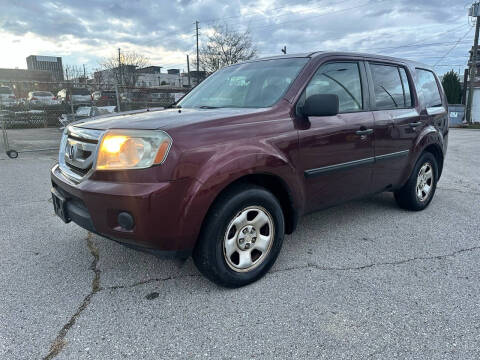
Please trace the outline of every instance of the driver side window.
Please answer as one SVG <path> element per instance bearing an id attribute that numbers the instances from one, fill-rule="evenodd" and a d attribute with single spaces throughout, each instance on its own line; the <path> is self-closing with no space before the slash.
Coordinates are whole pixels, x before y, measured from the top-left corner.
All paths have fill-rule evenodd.
<path id="1" fill-rule="evenodd" d="M 317 71 L 305 90 L 300 102 L 303 103 L 309 96 L 317 94 L 334 94 L 338 96 L 339 100 L 339 112 L 343 113 L 361 111 L 363 110 L 363 104 L 362 87 L 359 66 L 357 62 L 332 62 L 321 66 Z"/>

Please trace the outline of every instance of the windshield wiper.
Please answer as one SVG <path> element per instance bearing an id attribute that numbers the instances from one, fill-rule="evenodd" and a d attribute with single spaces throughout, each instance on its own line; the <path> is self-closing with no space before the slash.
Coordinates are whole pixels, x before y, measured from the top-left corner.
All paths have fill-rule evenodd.
<path id="1" fill-rule="evenodd" d="M 219 107 L 204 105 L 200 105 L 202 106 L 198 106 L 198 108 L 203 109 L 215 109 L 219 108 Z"/>

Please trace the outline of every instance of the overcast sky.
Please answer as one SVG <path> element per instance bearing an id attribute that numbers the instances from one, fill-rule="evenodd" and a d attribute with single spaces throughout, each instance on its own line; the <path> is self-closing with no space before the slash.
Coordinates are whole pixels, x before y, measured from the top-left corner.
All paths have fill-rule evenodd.
<path id="1" fill-rule="evenodd" d="M 226 24 L 232 29 L 244 30 L 249 29 L 260 56 L 280 54 L 280 50 L 285 44 L 289 53 L 322 50 L 341 50 L 369 52 L 402 57 L 420 61 L 432 65 L 437 63 L 437 72 L 442 73 L 452 68 L 456 70 L 463 69 L 468 59 L 468 51 L 473 43 L 474 29 L 467 16 L 467 10 L 471 2 L 460 0 L 305 0 L 301 1 L 281 0 L 206 1 L 184 0 L 139 0 L 120 1 L 80 0 L 42 1 L 0 0 L 0 67 L 27 68 L 25 59 L 29 54 L 62 56 L 65 64 L 78 65 L 85 64 L 89 72 L 96 68 L 101 59 L 115 53 L 118 47 L 127 50 L 134 50 L 147 56 L 152 64 L 165 67 L 186 68 L 185 54 L 195 55 L 194 21 L 199 20 L 201 31 L 200 43 L 205 42 L 209 32 L 214 24 Z"/>

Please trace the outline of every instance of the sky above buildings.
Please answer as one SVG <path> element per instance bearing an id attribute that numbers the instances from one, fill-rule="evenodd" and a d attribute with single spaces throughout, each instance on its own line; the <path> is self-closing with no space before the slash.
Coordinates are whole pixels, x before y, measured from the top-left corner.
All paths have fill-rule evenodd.
<path id="1" fill-rule="evenodd" d="M 462 72 L 468 59 L 468 51 L 473 44 L 474 29 L 467 16 L 467 10 L 471 3 L 463 0 L 308 0 L 242 0 L 216 1 L 174 0 L 102 1 L 98 0 L 26 1 L 0 0 L 0 67 L 27 68 L 25 59 L 29 54 L 62 56 L 64 65 L 86 65 L 89 72 L 97 68 L 102 59 L 116 53 L 117 49 L 132 50 L 147 56 L 152 64 L 170 68 L 186 69 L 186 54 L 195 55 L 195 20 L 200 21 L 200 44 L 204 43 L 213 26 L 220 24 L 242 31 L 249 30 L 260 57 L 281 54 L 280 49 L 286 45 L 289 53 L 325 50 L 360 51 L 402 57 L 434 65 L 439 73 L 454 69 Z"/>

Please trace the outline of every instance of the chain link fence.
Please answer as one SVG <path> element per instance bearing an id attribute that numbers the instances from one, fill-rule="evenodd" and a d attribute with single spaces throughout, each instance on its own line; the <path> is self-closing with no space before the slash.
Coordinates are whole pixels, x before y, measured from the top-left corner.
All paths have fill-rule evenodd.
<path id="1" fill-rule="evenodd" d="M 0 118 L 3 142 L 6 151 L 11 151 L 8 136 L 9 131 L 25 129 L 46 128 L 57 128 L 61 129 L 73 121 L 122 112 L 132 112 L 148 110 L 157 110 L 170 107 L 188 92 L 188 88 L 165 86 L 154 88 L 118 86 L 109 84 L 85 84 L 69 82 L 0 82 Z M 16 136 L 22 136 L 17 131 Z"/>

